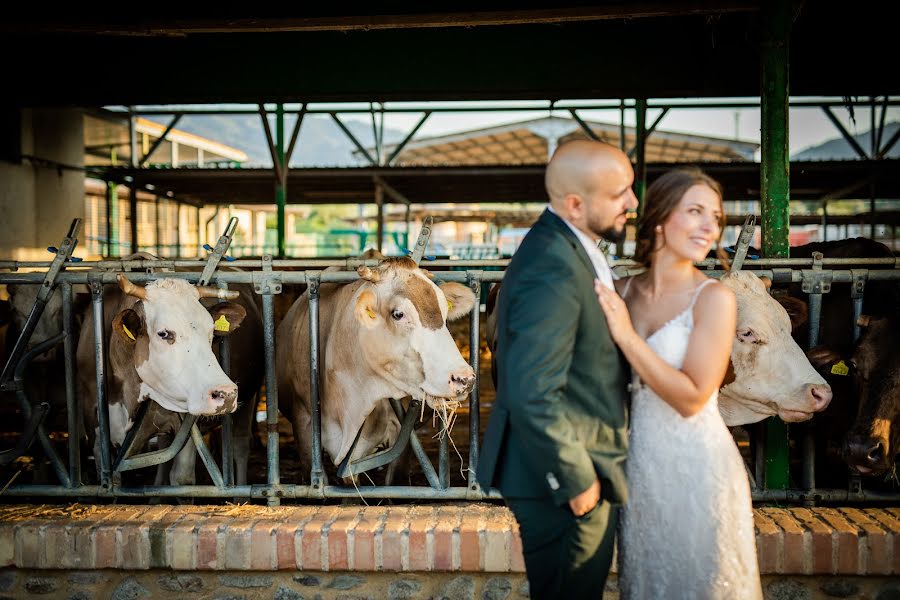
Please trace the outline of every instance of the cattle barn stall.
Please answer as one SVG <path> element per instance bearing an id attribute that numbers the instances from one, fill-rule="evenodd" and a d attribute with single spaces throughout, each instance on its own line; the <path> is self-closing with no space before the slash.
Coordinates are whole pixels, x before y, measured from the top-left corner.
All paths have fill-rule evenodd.
<path id="1" fill-rule="evenodd" d="M 104 55 L 110 72 L 129 73 L 134 56 L 154 56 L 140 77 L 128 77 L 115 86 L 84 86 L 76 69 L 46 77 L 36 55 L 26 54 L 12 66 L 8 77 L 20 83 L 4 101 L 16 109 L 64 104 L 92 106 L 221 102 L 274 102 L 278 132 L 266 134 L 275 160 L 275 196 L 280 209 L 319 177 L 322 189 L 367 188 L 380 206 L 410 176 L 418 186 L 434 187 L 430 179 L 467 180 L 466 190 L 485 190 L 483 175 L 497 178 L 513 202 L 519 189 L 534 191 L 542 172 L 539 166 L 392 170 L 389 163 L 339 172 L 287 169 L 284 126 L 285 102 L 307 102 L 474 100 L 523 100 L 569 98 L 610 98 L 635 111 L 639 131 L 634 148 L 639 191 L 663 166 L 644 163 L 648 108 L 675 108 L 675 102 L 648 103 L 647 98 L 760 96 L 762 111 L 762 162 L 706 168 L 742 196 L 750 193 L 761 198 L 764 259 L 753 264 L 776 282 L 808 282 L 813 296 L 828 291 L 823 282 L 859 282 L 859 273 L 841 268 L 841 262 L 788 259 L 789 197 L 841 197 L 867 188 L 873 197 L 898 197 L 897 165 L 883 158 L 896 136 L 852 163 L 791 166 L 788 156 L 788 91 L 805 97 L 868 94 L 869 102 L 847 99 L 842 105 L 890 106 L 900 84 L 877 69 L 871 57 L 890 52 L 888 20 L 873 17 L 877 10 L 835 15 L 820 7 L 806 6 L 795 16 L 788 2 L 736 2 L 715 10 L 699 3 L 678 2 L 665 9 L 650 3 L 637 3 L 626 9 L 612 5 L 519 13 L 421 14 L 405 18 L 369 15 L 307 16 L 270 20 L 170 20 L 155 18 L 112 23 L 90 14 L 62 23 L 15 18 L 4 23 L 2 47 L 10 55 L 36 43 L 76 59 Z M 289 497 L 357 496 L 356 489 L 324 485 L 315 469 L 311 486 L 282 485 L 278 476 L 277 443 L 269 445 L 268 483 L 239 489 L 228 485 L 228 468 L 222 475 L 223 487 L 127 489 L 100 486 L 94 488 L 9 486 L 7 495 L 265 497 L 271 505 Z M 254 283 L 260 288 L 266 326 L 267 382 L 272 380 L 272 298 L 281 283 L 306 283 L 314 291 L 319 282 L 354 279 L 355 275 L 322 273 L 329 262 L 277 260 L 234 262 L 250 271 L 242 273 L 217 272 L 210 280 L 219 284 Z M 156 185 L 200 197 L 206 179 L 223 186 L 273 186 L 272 172 L 152 172 L 140 168 L 133 138 L 130 166 L 108 171 L 110 179 Z M 770 500 L 861 500 L 878 497 L 861 491 L 787 490 L 786 434 L 782 424 L 770 420 L 764 428 L 771 455 L 756 498 Z M 96 300 L 97 288 L 115 282 L 115 273 L 129 267 L 148 268 L 143 262 L 70 263 L 76 232 L 72 231 L 53 264 L 7 263 L 6 267 L 40 266 L 67 293 L 71 284 L 90 284 Z M 427 266 L 468 270 L 438 271 L 438 279 L 464 282 L 474 289 L 503 276 L 483 268 L 503 266 L 503 262 L 436 262 Z M 489 493 L 470 486 L 456 489 L 359 489 L 363 495 L 400 498 L 480 498 Z M 241 56 L 197 70 L 183 65 L 183 56 L 232 55 L 235 34 L 245 36 Z M 863 280 L 892 279 L 897 275 L 892 265 L 855 260 L 852 264 L 870 266 Z M 77 460 L 55 466 L 60 479 L 77 486 Z M 1 281 L 39 283 L 44 274 L 9 274 Z M 477 367 L 478 313 L 472 313 L 472 359 Z M 376 46 L 392 57 L 374 64 L 354 57 L 369 56 Z M 134 273 L 135 283 L 161 277 L 190 277 L 186 274 Z M 301 68 L 289 57 L 318 55 L 318 60 Z M 277 398 L 267 404 L 269 426 L 277 416 Z M 477 457 L 477 427 L 473 427 L 469 458 Z M 321 54 L 324 47 L 341 49 L 334 57 Z M 823 44 L 822 39 L 845 39 L 845 45 Z M 471 416 L 478 419 L 476 390 Z M 583 105 L 571 103 L 574 118 Z M 75 267 L 113 270 L 84 272 Z M 378 177 L 392 185 L 372 184 Z M 829 102 L 809 101 L 829 109 Z M 153 267 L 176 265 L 164 260 Z"/>
<path id="2" fill-rule="evenodd" d="M 57 286 L 63 291 L 64 331 L 25 354 L 29 325 L 9 357 L 0 382 L 0 390 L 16 392 L 27 427 L 18 445 L 0 455 L 1 464 L 8 464 L 37 442 L 42 447 L 60 483 L 56 485 L 33 484 L 9 485 L 4 492 L 10 496 L 47 497 L 146 498 L 151 496 L 264 499 L 272 506 L 284 499 L 362 498 L 469 500 L 500 499 L 496 490 L 481 490 L 470 467 L 478 460 L 480 400 L 478 384 L 469 396 L 468 455 L 461 459 L 468 473 L 465 486 L 449 486 L 450 458 L 448 434 L 440 437 L 437 470 L 423 450 L 412 425 L 420 410 L 414 402 L 405 413 L 397 403 L 398 416 L 405 426 L 400 440 L 408 440 L 430 486 L 349 486 L 329 484 L 324 474 L 321 430 L 314 416 L 310 484 L 301 485 L 281 480 L 279 465 L 278 397 L 275 376 L 275 331 L 274 298 L 286 284 L 306 284 L 309 289 L 311 381 L 319 381 L 318 288 L 323 283 L 356 281 L 358 274 L 352 270 L 327 272 L 322 269 L 338 266 L 350 268 L 369 263 L 363 260 L 308 260 L 238 259 L 228 264 L 246 269 L 241 272 L 216 270 L 230 243 L 236 222 L 234 218 L 206 262 L 185 260 L 112 260 L 93 262 L 73 262 L 70 255 L 76 244 L 80 220 L 76 220 L 51 263 L 0 263 L 0 269 L 43 267 L 46 272 L 0 274 L 0 283 L 41 285 L 33 322 L 41 315 L 42 301 Z M 73 285 L 89 286 L 95 318 L 97 364 L 104 365 L 103 306 L 103 285 L 116 284 L 116 274 L 123 272 L 136 284 L 166 277 L 213 283 L 226 290 L 230 284 L 252 284 L 262 303 L 266 377 L 267 482 L 236 486 L 229 443 L 231 415 L 225 417 L 221 468 L 206 446 L 192 416 L 187 417 L 170 450 L 129 456 L 128 440 L 112 460 L 104 372 L 98 368 L 97 408 L 100 421 L 101 466 L 98 485 L 82 485 L 78 414 L 74 380 L 75 358 Z M 897 259 L 823 259 L 818 255 L 812 259 L 763 259 L 751 261 L 754 274 L 768 277 L 776 284 L 801 283 L 809 295 L 810 347 L 815 347 L 823 296 L 833 283 L 850 283 L 855 318 L 859 317 L 867 282 L 900 280 Z M 50 406 L 31 406 L 22 386 L 22 373 L 30 360 L 47 348 L 62 343 L 64 347 L 68 419 L 68 460 L 59 457 L 41 422 Z M 816 487 L 813 448 L 803 447 L 802 488 L 791 489 L 766 486 L 764 437 L 756 445 L 753 497 L 758 501 L 799 502 L 856 502 L 897 500 L 900 494 L 866 490 L 855 478 L 850 489 L 822 489 Z M 125 487 L 112 484 L 113 473 L 157 464 L 170 459 L 190 435 L 214 485 Z M 501 282 L 503 273 L 484 269 L 505 267 L 507 260 L 455 261 L 438 260 L 428 264 L 437 281 L 457 281 L 470 287 L 478 300 L 484 283 Z M 469 361 L 475 373 L 479 373 L 480 301 L 470 312 Z M 338 474 L 361 473 L 391 461 L 397 454 L 388 453 L 342 464 Z M 428 224 L 415 246 L 414 259 L 420 260 L 427 244 Z M 750 237 L 743 234 L 735 265 L 740 268 Z M 612 266 L 621 274 L 636 266 L 630 260 L 615 260 Z M 711 259 L 703 265 L 714 278 L 724 274 L 717 262 Z M 313 386 L 313 415 L 320 413 L 318 385 Z M 199 267 L 203 272 L 163 272 L 176 267 Z M 228 351 L 222 353 L 223 369 L 228 370 Z M 744 227 L 747 234 L 753 231 L 752 222 Z M 220 342 L 227 348 L 227 337 Z"/>

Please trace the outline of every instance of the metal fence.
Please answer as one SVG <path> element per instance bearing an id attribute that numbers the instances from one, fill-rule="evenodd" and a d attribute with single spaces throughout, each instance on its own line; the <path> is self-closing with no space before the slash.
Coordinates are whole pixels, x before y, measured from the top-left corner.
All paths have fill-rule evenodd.
<path id="1" fill-rule="evenodd" d="M 230 242 L 230 234 L 223 235 L 207 262 L 180 260 L 129 260 L 70 262 L 78 227 L 74 225 L 52 263 L 0 262 L 0 268 L 13 272 L 0 274 L 0 282 L 42 286 L 28 321 L 0 376 L 0 390 L 15 392 L 26 426 L 16 447 L 0 453 L 0 464 L 7 464 L 27 451 L 33 440 L 40 444 L 60 483 L 56 485 L 9 485 L 2 493 L 8 496 L 126 498 L 146 497 L 253 498 L 275 506 L 283 499 L 363 498 L 437 500 L 468 500 L 501 499 L 497 490 L 481 490 L 474 477 L 479 451 L 479 387 L 477 382 L 469 397 L 469 436 L 467 485 L 450 487 L 448 435 L 441 437 L 437 471 L 423 449 L 412 426 L 419 409 L 414 400 L 406 412 L 397 399 L 391 403 L 403 426 L 400 439 L 407 440 L 427 479 L 429 486 L 345 486 L 329 484 L 324 474 L 320 419 L 319 376 L 319 286 L 323 283 L 345 283 L 357 280 L 356 266 L 373 265 L 378 261 L 347 260 L 235 260 L 227 264 L 247 271 L 215 271 Z M 137 284 L 161 278 L 178 278 L 227 288 L 229 284 L 251 284 L 261 297 L 264 336 L 267 440 L 267 476 L 265 484 L 235 485 L 230 453 L 231 417 L 223 418 L 223 457 L 221 470 L 204 442 L 193 417 L 187 416 L 170 448 L 130 457 L 128 437 L 115 458 L 111 454 L 106 387 L 103 286 L 117 284 L 116 275 L 124 271 Z M 274 296 L 281 293 L 283 284 L 307 284 L 309 306 L 312 421 L 312 465 L 307 486 L 282 482 L 279 471 L 278 397 L 276 380 Z M 748 264 L 756 275 L 770 277 L 775 284 L 800 283 L 809 295 L 810 330 L 818 332 L 822 294 L 829 293 L 831 283 L 849 282 L 856 316 L 861 310 L 867 281 L 900 280 L 900 262 L 893 259 L 761 259 Z M 98 485 L 82 485 L 79 437 L 81 414 L 75 392 L 75 347 L 72 285 L 89 286 L 94 323 L 99 438 L 102 451 Z M 69 459 L 64 462 L 54 449 L 42 422 L 50 407 L 32 405 L 24 392 L 23 373 L 30 359 L 60 342 L 64 350 Z M 171 459 L 191 437 L 214 485 L 125 487 L 114 484 L 113 473 L 159 464 Z M 503 269 L 509 260 L 435 261 L 427 264 L 437 281 L 459 281 L 475 292 L 476 300 L 470 316 L 469 355 L 472 368 L 479 376 L 480 310 L 483 284 L 502 281 Z M 804 444 L 804 484 L 801 489 L 753 489 L 754 500 L 788 502 L 897 500 L 900 494 L 867 492 L 855 481 L 847 490 L 815 488 L 813 450 Z M 60 286 L 63 300 L 63 331 L 27 353 L 24 348 L 54 287 Z M 394 448 L 340 467 L 339 473 L 359 473 L 390 461 L 399 452 L 398 443 Z M 756 457 L 756 479 L 760 481 L 766 451 L 759 440 Z M 148 272 L 155 268 L 202 267 L 204 272 Z M 613 261 L 614 269 L 621 274 L 637 268 L 630 260 Z M 724 275 L 714 260 L 701 264 L 713 278 Z M 226 372 L 229 358 L 227 338 L 223 338 L 222 362 Z M 18 273 L 20 268 L 41 268 L 42 272 Z M 347 271 L 323 271 L 330 266 L 345 267 Z M 847 270 L 846 265 L 865 268 Z"/>

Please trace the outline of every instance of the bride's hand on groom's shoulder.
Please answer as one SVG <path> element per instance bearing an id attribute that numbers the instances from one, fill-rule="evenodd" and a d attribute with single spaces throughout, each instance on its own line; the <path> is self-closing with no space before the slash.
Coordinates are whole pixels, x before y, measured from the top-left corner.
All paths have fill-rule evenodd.
<path id="1" fill-rule="evenodd" d="M 601 281 L 595 279 L 594 286 L 600 306 L 605 314 L 611 336 L 616 343 L 620 345 L 632 336 L 636 335 L 630 317 L 628 309 L 622 298 L 614 291 L 605 286 Z"/>

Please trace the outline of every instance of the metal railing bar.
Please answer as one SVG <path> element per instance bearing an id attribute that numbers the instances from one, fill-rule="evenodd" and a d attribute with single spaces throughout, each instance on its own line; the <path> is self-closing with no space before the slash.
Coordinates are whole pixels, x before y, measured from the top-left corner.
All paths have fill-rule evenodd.
<path id="1" fill-rule="evenodd" d="M 81 485 L 81 453 L 80 442 L 82 426 L 82 413 L 77 401 L 76 388 L 76 357 L 75 359 L 77 341 L 75 337 L 72 284 L 63 282 L 61 286 L 63 315 L 65 383 L 67 414 L 69 474 L 70 484 L 74 486 Z"/>
<path id="2" fill-rule="evenodd" d="M 223 476 L 210 452 L 195 422 L 190 429 L 191 438 L 198 453 L 212 480 L 214 485 L 219 488 L 226 488 Z"/>

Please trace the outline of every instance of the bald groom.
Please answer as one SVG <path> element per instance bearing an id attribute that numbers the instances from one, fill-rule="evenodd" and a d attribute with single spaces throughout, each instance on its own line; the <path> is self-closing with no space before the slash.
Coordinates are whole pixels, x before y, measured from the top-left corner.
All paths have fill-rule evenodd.
<path id="1" fill-rule="evenodd" d="M 611 338 L 592 284 L 597 278 L 612 288 L 612 273 L 597 243 L 600 238 L 619 242 L 624 233 L 627 212 L 638 205 L 631 187 L 635 176 L 626 155 L 610 145 L 591 141 L 575 141 L 559 146 L 547 166 L 545 183 L 550 203 L 512 258 L 503 280 L 497 307 L 497 397 L 484 439 L 476 476 L 482 488 L 498 487 L 519 524 L 532 599 L 598 598 L 602 592 L 612 559 L 619 505 L 627 496 L 624 468 L 627 443 L 625 364 Z"/>

